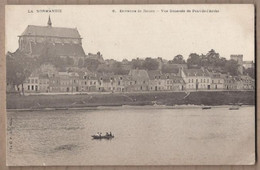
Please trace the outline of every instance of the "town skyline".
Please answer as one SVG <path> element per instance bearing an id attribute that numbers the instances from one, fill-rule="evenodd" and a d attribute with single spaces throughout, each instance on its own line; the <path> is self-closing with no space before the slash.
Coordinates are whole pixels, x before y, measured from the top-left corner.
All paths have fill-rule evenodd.
<path id="1" fill-rule="evenodd" d="M 241 15 L 240 20 L 235 22 L 231 12 L 237 13 L 236 9 L 229 10 L 229 13 L 224 11 L 227 9 L 221 9 L 219 14 L 210 14 L 206 14 L 202 15 L 198 14 L 176 14 L 172 15 L 152 14 L 140 14 L 138 17 L 150 19 L 150 22 L 141 23 L 136 20 L 137 15 L 121 13 L 117 14 L 112 13 L 110 8 L 103 7 L 103 12 L 95 17 L 91 17 L 90 13 L 95 11 L 95 8 L 91 7 L 77 15 L 68 15 L 68 8 L 62 7 L 62 13 L 29 13 L 23 8 L 15 10 L 21 15 L 13 15 L 9 12 L 8 21 L 12 21 L 19 16 L 24 16 L 24 20 L 15 26 L 10 22 L 6 22 L 7 28 L 16 28 L 6 30 L 6 51 L 14 52 L 18 46 L 17 36 L 12 35 L 20 35 L 28 25 L 46 26 L 49 15 L 51 16 L 53 27 L 66 27 L 70 28 L 76 26 L 82 38 L 82 45 L 86 54 L 100 51 L 104 59 L 114 59 L 118 61 L 125 59 L 131 60 L 137 58 L 143 59 L 148 57 L 155 58 L 160 57 L 167 60 L 172 60 L 176 55 L 181 54 L 186 61 L 190 53 L 205 54 L 213 48 L 222 57 L 229 59 L 231 54 L 242 54 L 245 60 L 254 61 L 254 46 L 249 42 L 254 41 L 252 28 L 245 25 L 253 25 L 248 22 L 255 22 L 246 18 Z M 228 34 L 222 33 L 224 28 L 234 29 Z M 222 20 L 215 23 L 209 22 L 210 19 L 215 19 L 220 17 Z M 189 23 L 182 21 L 186 16 L 190 22 L 191 18 L 196 19 Z M 28 6 L 28 9 L 37 9 L 37 6 Z M 117 10 L 122 7 L 113 6 L 113 9 Z M 86 18 L 78 18 L 78 15 L 84 15 Z M 236 43 L 233 42 L 234 37 L 238 37 Z M 152 6 L 145 6 L 145 8 L 156 8 Z M 179 6 L 182 8 L 188 8 L 188 6 Z M 221 36 L 216 40 L 213 38 L 217 36 Z M 49 6 L 50 10 L 56 6 Z M 144 8 L 144 6 L 139 6 L 136 8 Z M 75 9 L 70 7 L 70 12 Z M 40 15 L 43 20 L 38 20 Z M 226 24 L 218 24 L 223 21 Z M 219 25 L 217 30 L 215 29 L 216 25 Z M 106 27 L 106 29 L 102 29 L 102 25 Z M 123 8 L 133 8 L 125 6 Z M 240 37 L 244 41 L 239 41 Z M 187 25 L 182 26 L 183 22 Z M 181 33 L 180 29 L 184 29 Z M 199 29 L 199 24 L 202 29 Z M 204 26 L 209 29 L 204 29 Z M 85 23 L 87 20 L 89 24 Z M 158 29 L 158 22 L 160 26 Z M 196 42 L 200 40 L 199 44 Z M 192 29 L 189 28 L 193 25 Z M 110 19 L 106 19 L 108 16 Z M 227 21 L 233 21 L 230 23 Z M 125 23 L 126 18 L 128 19 Z"/>

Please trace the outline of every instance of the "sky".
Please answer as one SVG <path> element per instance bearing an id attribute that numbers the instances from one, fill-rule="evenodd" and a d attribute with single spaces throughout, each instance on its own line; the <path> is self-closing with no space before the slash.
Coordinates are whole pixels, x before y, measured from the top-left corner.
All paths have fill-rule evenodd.
<path id="1" fill-rule="evenodd" d="M 169 60 L 173 59 L 176 55 L 181 54 L 186 60 L 190 53 L 205 54 L 212 49 L 219 53 L 221 57 L 229 59 L 231 54 L 243 54 L 245 60 L 254 61 L 254 5 L 232 5 L 86 5 L 82 6 L 76 5 L 51 5 L 47 6 L 33 5 L 25 5 L 19 6 L 13 5 L 6 6 L 6 46 L 5 51 L 14 52 L 18 47 L 18 36 L 21 35 L 28 25 L 32 25 L 47 26 L 48 17 L 50 15 L 53 27 L 62 27 L 77 28 L 82 38 L 82 43 L 85 53 L 97 53 L 99 50 L 105 59 L 115 59 L 120 61 L 124 59 L 130 60 L 134 58 L 159 57 Z M 42 10 L 56 10 L 56 12 L 45 12 Z"/>

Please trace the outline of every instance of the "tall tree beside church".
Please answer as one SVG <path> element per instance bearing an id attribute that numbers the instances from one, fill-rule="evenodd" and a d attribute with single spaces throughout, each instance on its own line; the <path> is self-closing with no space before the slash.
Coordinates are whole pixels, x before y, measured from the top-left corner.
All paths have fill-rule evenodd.
<path id="1" fill-rule="evenodd" d="M 25 80 L 37 66 L 37 65 L 34 60 L 30 61 L 22 52 L 18 51 L 14 52 L 16 53 L 10 53 L 8 52 L 6 56 L 6 73 L 7 83 L 13 86 L 13 88 L 16 87 L 18 88 L 19 85 L 22 85 L 22 87 Z M 24 88 L 20 89 L 23 90 L 23 89 Z"/>

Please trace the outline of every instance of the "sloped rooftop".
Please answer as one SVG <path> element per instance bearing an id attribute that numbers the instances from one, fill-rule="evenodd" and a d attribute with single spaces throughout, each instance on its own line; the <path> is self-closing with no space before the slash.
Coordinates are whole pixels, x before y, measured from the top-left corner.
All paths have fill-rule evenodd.
<path id="1" fill-rule="evenodd" d="M 132 69 L 134 70 L 130 70 L 129 75 L 132 76 L 133 79 L 136 80 L 149 80 L 149 76 L 146 70 Z"/>
<path id="2" fill-rule="evenodd" d="M 209 76 L 209 75 L 208 71 L 207 71 L 203 69 L 183 69 L 183 73 L 184 72 L 186 76 Z"/>
<path id="3" fill-rule="evenodd" d="M 71 38 L 81 38 L 79 33 L 77 29 L 78 28 L 70 28 L 56 27 L 44 26 L 40 26 L 28 25 L 24 32 L 20 35 L 23 36 L 45 36 L 54 37 Z"/>

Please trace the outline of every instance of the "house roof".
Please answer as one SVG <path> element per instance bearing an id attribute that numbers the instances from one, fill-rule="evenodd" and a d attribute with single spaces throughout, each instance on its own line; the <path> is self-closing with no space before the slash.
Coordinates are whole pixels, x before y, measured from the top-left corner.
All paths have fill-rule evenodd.
<path id="1" fill-rule="evenodd" d="M 44 26 L 40 26 L 28 25 L 24 32 L 23 32 L 21 36 L 43 36 L 54 37 L 71 38 L 81 38 L 79 33 L 77 29 L 78 28 L 68 28 L 58 27 Z"/>
<path id="2" fill-rule="evenodd" d="M 31 43 L 32 47 L 32 55 L 40 55 L 46 52 L 47 52 L 50 54 L 58 56 L 85 56 L 85 53 L 81 45 L 79 44 L 71 44 L 65 43 L 67 44 L 57 43 Z"/>
<path id="3" fill-rule="evenodd" d="M 215 79 L 219 78 L 222 78 L 223 79 L 226 75 L 216 72 L 208 72 L 208 74 L 209 74 L 211 78 L 217 78 Z"/>
<path id="4" fill-rule="evenodd" d="M 147 72 L 150 80 L 159 79 L 160 76 L 160 79 L 163 77 L 161 71 L 159 70 L 152 70 Z"/>
<path id="5" fill-rule="evenodd" d="M 105 76 L 106 77 L 102 77 L 103 82 L 110 82 L 112 80 L 110 78 Z"/>
<path id="6" fill-rule="evenodd" d="M 49 78 L 48 74 L 40 74 L 39 77 L 41 79 L 48 79 Z"/>
<path id="7" fill-rule="evenodd" d="M 173 76 L 170 78 L 174 80 L 172 81 L 175 83 L 184 83 L 184 81 L 182 77 L 178 76 Z"/>
<path id="8" fill-rule="evenodd" d="M 85 77 L 86 75 L 86 79 L 91 80 L 98 80 L 98 77 L 94 74 L 86 74 L 82 77 Z"/>
<path id="9" fill-rule="evenodd" d="M 249 81 L 254 81 L 254 79 L 247 75 L 243 75 L 239 77 L 242 79 L 240 80 L 244 81 L 248 80 Z"/>
<path id="10" fill-rule="evenodd" d="M 183 71 L 186 76 L 191 76 L 189 77 L 194 76 L 209 76 L 209 72 L 207 70 L 201 69 L 183 69 Z"/>
<path id="11" fill-rule="evenodd" d="M 129 75 L 132 76 L 133 79 L 136 80 L 149 80 L 149 76 L 146 70 L 132 69 L 131 71 L 130 69 Z"/>
<path id="12" fill-rule="evenodd" d="M 253 64 L 253 61 L 243 61 L 243 64 Z"/>
<path id="13" fill-rule="evenodd" d="M 78 73 L 74 72 L 58 72 L 58 76 L 65 76 L 63 77 L 68 76 L 74 76 L 78 77 L 80 75 Z"/>

